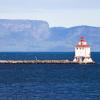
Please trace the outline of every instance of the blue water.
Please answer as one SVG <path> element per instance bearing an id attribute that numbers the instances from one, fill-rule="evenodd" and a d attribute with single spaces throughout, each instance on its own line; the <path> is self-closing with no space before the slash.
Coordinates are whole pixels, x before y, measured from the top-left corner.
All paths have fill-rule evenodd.
<path id="1" fill-rule="evenodd" d="M 100 100 L 100 53 L 92 53 L 92 56 L 96 63 L 97 64 L 86 64 L 88 65 L 82 64 L 36 64 L 0 64 L 0 100 Z M 0 53 L 0 59 L 14 59 L 18 60 L 19 59 L 36 59 L 37 56 L 37 59 L 68 59 L 72 60 L 73 59 L 74 53 L 63 53 L 57 52 L 59 53 Z"/>

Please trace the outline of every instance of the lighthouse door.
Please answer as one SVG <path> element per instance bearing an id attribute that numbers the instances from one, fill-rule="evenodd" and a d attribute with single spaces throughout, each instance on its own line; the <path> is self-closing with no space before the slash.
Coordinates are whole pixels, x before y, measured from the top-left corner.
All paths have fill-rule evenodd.
<path id="1" fill-rule="evenodd" d="M 83 61 L 83 57 L 79 57 L 78 60 L 79 64 L 80 63 Z"/>

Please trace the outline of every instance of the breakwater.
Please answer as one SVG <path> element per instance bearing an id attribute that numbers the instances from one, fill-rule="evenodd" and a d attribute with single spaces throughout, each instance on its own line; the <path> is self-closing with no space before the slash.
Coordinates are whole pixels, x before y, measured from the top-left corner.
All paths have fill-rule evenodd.
<path id="1" fill-rule="evenodd" d="M 94 64 L 96 62 L 90 62 L 86 63 L 85 61 L 85 63 L 83 62 L 79 63 L 81 62 L 75 62 L 67 60 L 0 60 L 0 64 Z"/>

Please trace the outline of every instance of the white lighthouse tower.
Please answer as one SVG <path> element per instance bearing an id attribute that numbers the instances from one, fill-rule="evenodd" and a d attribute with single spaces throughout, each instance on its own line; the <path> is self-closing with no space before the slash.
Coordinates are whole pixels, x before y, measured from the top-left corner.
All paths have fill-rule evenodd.
<path id="1" fill-rule="evenodd" d="M 75 57 L 73 61 L 73 62 L 84 63 L 93 63 L 94 62 L 91 57 L 90 47 L 84 38 L 85 37 L 81 37 L 79 42 L 78 43 L 75 48 Z"/>

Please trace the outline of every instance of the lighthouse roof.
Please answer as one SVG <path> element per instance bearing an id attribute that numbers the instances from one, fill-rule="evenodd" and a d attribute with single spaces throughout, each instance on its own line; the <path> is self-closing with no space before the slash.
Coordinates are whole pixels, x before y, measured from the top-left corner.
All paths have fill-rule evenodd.
<path id="1" fill-rule="evenodd" d="M 90 47 L 88 43 L 86 41 L 83 36 L 79 38 L 81 39 L 80 40 L 76 46 L 77 47 L 85 47 L 83 48 L 87 47 L 86 48 L 89 47 Z"/>

